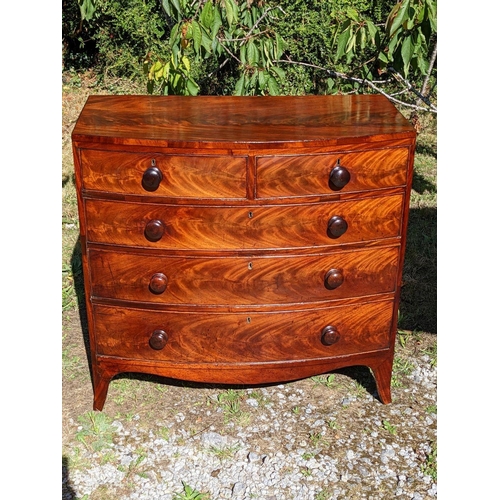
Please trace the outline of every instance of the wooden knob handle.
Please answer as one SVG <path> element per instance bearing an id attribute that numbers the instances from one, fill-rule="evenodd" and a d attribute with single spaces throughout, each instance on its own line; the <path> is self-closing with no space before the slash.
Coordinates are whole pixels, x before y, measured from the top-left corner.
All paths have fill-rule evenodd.
<path id="1" fill-rule="evenodd" d="M 329 325 L 325 327 L 324 327 L 321 333 L 321 342 L 325 345 L 329 346 L 335 343 L 340 339 L 340 335 L 338 331 L 334 326 Z"/>
<path id="2" fill-rule="evenodd" d="M 347 185 L 351 178 L 350 173 L 347 168 L 344 167 L 338 164 L 330 171 L 329 181 L 329 185 L 332 190 L 338 190 L 342 189 L 346 185 Z"/>
<path id="3" fill-rule="evenodd" d="M 150 241 L 159 241 L 162 237 L 165 231 L 165 228 L 163 222 L 159 220 L 152 220 L 147 223 L 144 232 L 146 238 Z"/>
<path id="4" fill-rule="evenodd" d="M 328 223 L 327 233 L 330 238 L 334 239 L 338 238 L 344 234 L 347 230 L 348 226 L 347 222 L 340 216 L 332 216 Z"/>
<path id="5" fill-rule="evenodd" d="M 162 172 L 156 166 L 152 166 L 146 170 L 143 174 L 142 181 L 142 185 L 145 190 L 149 191 L 153 191 L 157 190 L 163 178 Z"/>
<path id="6" fill-rule="evenodd" d="M 156 350 L 160 350 L 164 348 L 167 343 L 168 339 L 168 336 L 166 332 L 162 330 L 155 330 L 152 334 L 150 339 L 149 342 L 150 347 Z"/>
<path id="7" fill-rule="evenodd" d="M 156 273 L 150 278 L 149 288 L 152 293 L 159 294 L 163 293 L 166 289 L 168 281 L 168 278 L 162 273 Z"/>
<path id="8" fill-rule="evenodd" d="M 330 290 L 338 288 L 344 282 L 344 278 L 342 270 L 336 269 L 331 269 L 325 274 L 324 281 L 325 287 Z"/>

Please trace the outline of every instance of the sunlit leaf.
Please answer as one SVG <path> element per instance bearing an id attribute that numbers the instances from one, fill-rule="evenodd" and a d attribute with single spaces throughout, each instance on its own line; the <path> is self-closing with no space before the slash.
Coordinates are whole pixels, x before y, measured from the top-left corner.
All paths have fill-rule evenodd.
<path id="1" fill-rule="evenodd" d="M 268 80 L 268 86 L 269 92 L 272 96 L 276 96 L 280 94 L 278 82 L 276 80 L 273 76 L 270 76 Z"/>
<path id="2" fill-rule="evenodd" d="M 192 30 L 192 34 L 194 46 L 195 51 L 198 52 L 200 51 L 202 40 L 202 31 L 200 26 L 198 22 L 194 20 L 193 20 L 191 24 Z"/>

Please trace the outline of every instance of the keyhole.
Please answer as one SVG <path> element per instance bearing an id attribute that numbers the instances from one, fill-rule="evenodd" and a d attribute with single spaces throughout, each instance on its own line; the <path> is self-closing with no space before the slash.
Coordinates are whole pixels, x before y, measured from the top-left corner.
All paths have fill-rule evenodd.
<path id="1" fill-rule="evenodd" d="M 251 270 L 253 269 L 253 264 L 254 263 L 250 262 L 248 264 L 248 269 Z"/>
<path id="2" fill-rule="evenodd" d="M 246 319 L 247 323 L 251 323 L 251 318 L 249 317 L 247 317 L 247 321 Z"/>
<path id="3" fill-rule="evenodd" d="M 251 210 L 248 214 L 249 219 L 250 218 L 253 218 L 253 213 Z"/>

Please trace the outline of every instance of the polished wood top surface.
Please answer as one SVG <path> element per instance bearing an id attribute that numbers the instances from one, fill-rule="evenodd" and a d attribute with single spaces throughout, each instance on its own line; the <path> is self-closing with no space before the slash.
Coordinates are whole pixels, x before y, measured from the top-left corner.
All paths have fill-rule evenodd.
<path id="1" fill-rule="evenodd" d="M 272 146 L 325 146 L 338 144 L 375 142 L 394 139 L 414 138 L 415 134 L 413 127 L 385 97 L 377 95 L 331 96 L 246 96 L 242 97 L 228 96 L 95 96 L 89 97 L 73 132 L 73 140 L 120 144 L 167 147 L 222 148 L 232 145 L 244 145 L 250 148 Z"/>

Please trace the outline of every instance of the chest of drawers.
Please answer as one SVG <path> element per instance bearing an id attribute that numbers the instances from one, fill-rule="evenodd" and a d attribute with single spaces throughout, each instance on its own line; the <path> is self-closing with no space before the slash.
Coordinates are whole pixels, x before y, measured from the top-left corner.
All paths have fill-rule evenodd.
<path id="1" fill-rule="evenodd" d="M 90 96 L 73 130 L 73 144 L 94 393 L 94 409 L 102 410 L 111 379 L 120 372 L 140 372 L 191 381 L 250 385 L 294 380 L 354 365 L 370 366 L 383 404 L 391 401 L 390 387 L 416 134 L 406 119 L 383 96 L 224 97 L 136 96 Z"/>

